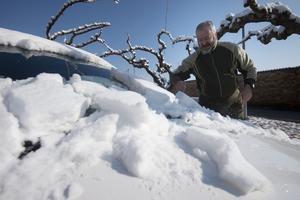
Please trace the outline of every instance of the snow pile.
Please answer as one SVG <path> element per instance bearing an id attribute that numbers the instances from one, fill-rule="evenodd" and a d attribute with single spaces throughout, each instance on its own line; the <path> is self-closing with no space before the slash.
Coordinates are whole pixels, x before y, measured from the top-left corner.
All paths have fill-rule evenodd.
<path id="1" fill-rule="evenodd" d="M 244 135 L 271 135 L 268 131 L 228 118 L 201 107 L 193 100 L 180 92 L 176 96 L 145 81 L 134 79 L 118 72 L 113 72 L 116 78 L 123 81 L 130 88 L 138 93 L 114 86 L 108 88 L 96 83 L 81 80 L 80 76 L 74 75 L 69 82 L 64 82 L 59 75 L 51 74 L 41 74 L 35 78 L 13 82 L 9 79 L 0 79 L 0 125 L 1 129 L 0 152 L 0 199 L 57 199 L 80 198 L 88 188 L 81 186 L 81 180 L 85 173 L 96 167 L 97 173 L 104 177 L 106 172 L 99 170 L 106 166 L 117 175 L 117 182 L 125 177 L 129 184 L 142 180 L 136 188 L 147 187 L 155 199 L 161 199 L 169 191 L 174 194 L 182 188 L 192 188 L 203 193 L 204 197 L 217 199 L 216 194 L 232 197 L 225 191 L 238 191 L 232 195 L 249 195 L 253 193 L 268 194 L 270 183 L 265 177 L 244 158 L 237 145 L 235 140 Z M 23 149 L 21 143 L 26 139 L 36 140 L 40 138 L 41 148 L 28 154 L 21 160 L 17 157 Z M 127 191 L 114 191 L 116 182 L 109 185 L 110 192 L 118 194 L 117 199 L 123 198 L 121 194 Z M 105 192 L 101 187 L 95 186 L 98 192 L 97 199 Z M 223 191 L 220 183 L 227 186 Z"/>
<path id="2" fill-rule="evenodd" d="M 18 48 L 34 51 L 46 52 L 53 53 L 66 56 L 80 60 L 91 62 L 100 65 L 109 69 L 113 67 L 111 64 L 95 55 L 90 53 L 74 47 L 61 44 L 54 41 L 49 40 L 29 34 L 24 33 L 16 31 L 0 28 L 0 45 L 17 47 Z"/>
<path id="3" fill-rule="evenodd" d="M 30 80 L 29 83 L 21 85 L 8 92 L 5 101 L 8 111 L 18 118 L 21 127 L 31 130 L 33 129 L 41 132 L 48 133 L 44 130 L 51 131 L 67 131 L 71 128 L 73 123 L 83 116 L 88 104 L 88 102 L 86 98 L 73 92 L 73 88 L 69 85 L 64 85 L 62 77 L 58 75 L 40 74 L 34 80 Z M 37 133 L 39 137 L 42 133 Z M 47 95 L 44 94 L 46 90 Z"/>
<path id="4" fill-rule="evenodd" d="M 216 165 L 218 169 L 220 178 L 226 181 L 239 191 L 242 194 L 246 194 L 251 191 L 258 190 L 264 190 L 266 185 L 268 181 L 252 166 L 247 162 L 241 154 L 238 147 L 227 135 L 221 134 L 213 130 L 209 130 L 201 128 L 191 128 L 187 130 L 185 141 L 186 139 L 187 143 L 193 147 L 195 153 L 199 149 L 207 154 L 208 158 L 212 160 Z M 204 157 L 197 155 L 200 159 Z"/>
<path id="5" fill-rule="evenodd" d="M 0 121 L 1 127 L 0 154 L 0 174 L 4 174 L 5 170 L 11 163 L 16 161 L 16 158 L 21 150 L 22 150 L 21 145 L 20 145 L 22 141 L 22 136 L 19 131 L 18 126 L 18 122 L 16 118 L 10 113 L 8 112 L 2 102 L 2 98 L 0 98 L 1 103 L 0 104 L 0 117 L 1 115 Z"/>
<path id="6" fill-rule="evenodd" d="M 18 126 L 18 121 L 12 114 L 8 112 L 4 104 L 3 103 L 3 99 L 2 95 L 5 95 L 11 86 L 13 82 L 9 79 L 0 79 L 0 125 L 1 129 L 0 152 L 0 175 L 4 172 L 6 167 L 8 167 L 11 163 L 15 161 L 15 159 L 18 155 L 18 154 L 21 150 L 20 142 L 21 143 L 22 142 L 22 138 L 23 138 L 19 131 Z"/>
<path id="7" fill-rule="evenodd" d="M 113 113 L 117 114 L 117 133 L 113 138 L 113 156 L 122 162 L 128 172 L 132 175 L 156 182 L 158 179 L 165 184 L 170 184 L 171 180 L 181 182 L 193 180 L 197 177 L 200 179 L 201 169 L 197 167 L 196 170 L 188 163 L 195 162 L 195 159 L 185 157 L 184 152 L 176 147 L 175 143 L 170 143 L 168 139 L 170 124 L 164 115 L 156 113 L 148 107 L 145 97 L 137 93 L 129 91 L 120 91 L 112 89 L 108 89 L 95 83 L 84 82 L 76 78 L 76 82 L 72 79 L 74 90 L 86 96 L 94 95 L 91 106 L 105 113 Z M 97 93 L 91 93 L 91 88 L 97 91 Z M 189 171 L 191 175 L 186 176 L 185 173 Z M 177 160 L 177 157 L 182 158 Z"/>
<path id="8" fill-rule="evenodd" d="M 169 103 L 173 103 L 175 100 L 175 96 L 171 93 L 168 91 L 156 86 L 155 83 L 150 82 L 142 79 L 133 79 L 130 75 L 124 74 L 115 69 L 112 69 L 112 73 L 115 78 L 126 85 L 129 89 L 143 95 L 146 99 L 147 103 L 153 108 L 156 110 L 159 110 L 164 109 L 164 105 Z"/>

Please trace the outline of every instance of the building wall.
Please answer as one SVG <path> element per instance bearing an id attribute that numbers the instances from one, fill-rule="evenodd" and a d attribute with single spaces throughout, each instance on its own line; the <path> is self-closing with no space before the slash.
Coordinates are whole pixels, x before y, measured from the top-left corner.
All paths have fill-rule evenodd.
<path id="1" fill-rule="evenodd" d="M 251 100 L 248 104 L 258 106 L 264 106 L 280 108 L 289 109 L 300 110 L 300 66 L 296 67 L 265 71 L 258 72 L 256 87 L 253 94 L 253 98 Z M 195 81 L 186 81 L 186 93 L 190 96 L 196 97 L 198 94 L 197 86 Z"/>

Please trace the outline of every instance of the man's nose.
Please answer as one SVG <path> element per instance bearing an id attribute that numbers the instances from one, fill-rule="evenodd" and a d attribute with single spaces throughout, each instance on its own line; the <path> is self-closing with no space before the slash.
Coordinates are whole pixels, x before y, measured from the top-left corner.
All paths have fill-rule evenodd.
<path id="1" fill-rule="evenodd" d="M 203 41 L 201 44 L 202 46 L 206 46 L 209 45 L 209 41 L 207 40 Z"/>

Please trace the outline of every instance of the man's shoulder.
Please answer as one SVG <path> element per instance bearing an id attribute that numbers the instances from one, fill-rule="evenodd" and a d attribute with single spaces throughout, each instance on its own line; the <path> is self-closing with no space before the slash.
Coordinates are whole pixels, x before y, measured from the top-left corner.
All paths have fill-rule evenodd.
<path id="1" fill-rule="evenodd" d="M 238 51 L 239 47 L 240 46 L 236 44 L 231 42 L 220 42 L 219 40 L 218 45 L 220 47 L 222 47 L 227 49 L 234 53 L 234 52 Z"/>
<path id="2" fill-rule="evenodd" d="M 218 45 L 219 46 L 224 47 L 228 49 L 233 50 L 239 47 L 238 46 L 238 45 L 234 43 L 230 42 L 220 42 L 219 40 Z"/>
<path id="3" fill-rule="evenodd" d="M 191 63 L 195 62 L 196 59 L 199 54 L 199 53 L 200 52 L 196 51 L 194 52 L 185 58 L 184 61 L 191 62 Z"/>

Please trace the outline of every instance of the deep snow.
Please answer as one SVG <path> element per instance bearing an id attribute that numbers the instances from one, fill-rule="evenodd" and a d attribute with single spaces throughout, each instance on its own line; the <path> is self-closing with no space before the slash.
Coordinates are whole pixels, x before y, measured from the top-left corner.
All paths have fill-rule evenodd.
<path id="1" fill-rule="evenodd" d="M 81 76 L 75 75 L 66 83 L 58 74 L 41 74 L 36 77 L 17 81 L 0 78 L 0 199 L 110 199 L 227 199 L 297 199 L 300 195 L 300 145 L 298 140 L 292 140 L 281 130 L 260 128 L 250 122 L 234 120 L 202 107 L 183 93 L 172 94 L 147 81 L 130 77 L 115 70 L 110 64 L 94 55 L 68 46 L 27 34 L 0 28 L 0 44 L 34 51 L 47 52 L 95 63 L 111 70 L 114 77 L 125 84 L 131 91 L 116 85 L 105 86 L 100 84 L 81 80 Z M 40 140 L 42 147 L 36 151 L 28 154 L 21 160 L 17 158 L 23 150 L 22 143 L 26 140 L 30 140 L 34 143 Z"/>
<path id="2" fill-rule="evenodd" d="M 300 146 L 297 140 L 292 141 L 280 130 L 259 128 L 249 123 L 223 117 L 219 114 L 201 107 L 193 100 L 182 93 L 172 94 L 146 81 L 132 78 L 113 69 L 114 76 L 128 86 L 132 91 L 113 85 L 108 88 L 100 84 L 81 80 L 80 76 L 74 75 L 69 82 L 64 82 L 58 74 L 41 74 L 36 77 L 14 82 L 9 79 L 0 79 L 0 125 L 1 129 L 0 152 L 0 199 L 174 199 L 221 199 L 297 199 L 300 195 Z M 21 144 L 26 138 L 35 141 L 40 138 L 42 146 L 39 150 L 30 153 L 21 160 L 16 159 L 23 149 Z M 92 114 L 86 115 L 87 108 L 94 110 Z"/>

